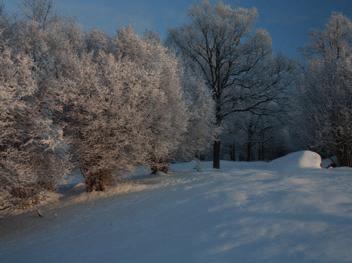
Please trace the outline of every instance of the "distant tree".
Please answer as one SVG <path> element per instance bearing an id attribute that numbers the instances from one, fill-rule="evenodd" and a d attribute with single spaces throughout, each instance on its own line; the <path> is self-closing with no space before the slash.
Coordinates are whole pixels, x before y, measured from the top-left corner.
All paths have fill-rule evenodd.
<path id="1" fill-rule="evenodd" d="M 340 165 L 348 166 L 352 166 L 352 76 L 352 21 L 340 13 L 333 13 L 324 30 L 313 32 L 311 36 L 311 41 L 309 45 L 306 49 L 306 54 L 309 61 L 301 91 L 301 99 L 302 113 L 305 129 L 301 135 L 305 140 L 307 147 L 317 150 L 325 156 L 336 155 Z"/>
<path id="2" fill-rule="evenodd" d="M 112 45 L 110 37 L 105 33 L 96 29 L 91 30 L 93 31 L 88 32 L 88 34 L 86 34 L 85 39 L 86 45 L 88 52 L 92 52 L 96 55 L 98 55 L 98 53 L 102 51 L 106 53 L 112 52 L 111 51 Z"/>
<path id="3" fill-rule="evenodd" d="M 0 2 L 0 30 L 3 31 L 8 28 L 8 23 L 9 23 L 7 15 L 5 11 L 5 6 L 3 2 Z M 3 32 L 2 33 L 3 35 Z"/>
<path id="4" fill-rule="evenodd" d="M 54 16 L 54 0 L 22 0 L 22 11 L 25 18 L 31 21 L 37 23 L 42 29 L 46 29 L 45 28 Z"/>
<path id="5" fill-rule="evenodd" d="M 228 117 L 225 121 L 229 135 L 226 136 L 237 136 L 236 141 L 241 141 L 246 144 L 245 160 L 249 161 L 254 160 L 253 153 L 253 149 L 258 149 L 256 156 L 260 159 L 264 159 L 265 155 L 265 150 L 270 151 L 275 150 L 266 146 L 270 144 L 274 146 L 274 139 L 279 139 L 273 137 L 274 131 L 282 129 L 288 125 L 287 117 L 289 109 L 287 105 L 290 99 L 290 90 L 293 86 L 296 76 L 297 67 L 295 62 L 280 55 L 269 54 L 259 62 L 257 67 L 252 70 L 250 74 L 239 85 L 248 92 L 246 100 L 237 102 L 244 108 L 248 105 L 252 105 L 257 101 L 261 101 L 260 105 L 247 111 L 239 112 Z M 240 95 L 244 92 L 239 88 L 236 92 Z M 265 102 L 259 99 L 261 97 L 266 98 Z"/>
<path id="6" fill-rule="evenodd" d="M 146 30 L 143 35 L 143 38 L 149 41 L 154 41 L 160 43 L 161 43 L 161 39 L 159 33 L 149 30 Z"/>

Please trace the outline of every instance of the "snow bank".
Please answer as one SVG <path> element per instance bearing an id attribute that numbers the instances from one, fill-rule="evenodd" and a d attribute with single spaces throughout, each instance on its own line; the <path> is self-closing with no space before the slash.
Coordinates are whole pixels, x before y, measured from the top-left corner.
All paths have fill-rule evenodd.
<path id="1" fill-rule="evenodd" d="M 301 151 L 297 152 L 291 153 L 285 156 L 272 161 L 270 165 L 272 168 L 289 170 L 290 169 L 300 169 L 304 168 L 315 169 L 320 169 L 321 167 L 322 160 L 320 155 L 314 152 L 310 151 Z"/>

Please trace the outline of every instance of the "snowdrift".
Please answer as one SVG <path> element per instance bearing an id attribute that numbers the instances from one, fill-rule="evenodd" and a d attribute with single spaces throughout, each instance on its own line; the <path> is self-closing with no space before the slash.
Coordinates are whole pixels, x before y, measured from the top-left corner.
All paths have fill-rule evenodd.
<path id="1" fill-rule="evenodd" d="M 322 160 L 320 155 L 314 152 L 310 151 L 301 151 L 297 152 L 291 153 L 283 157 L 276 159 L 269 163 L 272 168 L 289 170 L 290 169 L 300 169 L 304 168 L 315 169 L 320 169 L 321 167 Z"/>

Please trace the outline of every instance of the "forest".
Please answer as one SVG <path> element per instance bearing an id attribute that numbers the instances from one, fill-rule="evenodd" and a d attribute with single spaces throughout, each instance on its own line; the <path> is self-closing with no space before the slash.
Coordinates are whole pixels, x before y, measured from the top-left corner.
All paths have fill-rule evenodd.
<path id="1" fill-rule="evenodd" d="M 140 166 L 149 167 L 152 174 L 168 172 L 170 163 L 195 160 L 213 160 L 213 168 L 221 168 L 220 160 L 245 161 L 269 161 L 294 151 L 309 150 L 317 152 L 325 159 L 330 159 L 330 166 L 352 166 L 352 20 L 340 13 L 333 12 L 322 30 L 312 32 L 308 43 L 301 49 L 306 61 L 298 61 L 273 51 L 271 37 L 268 31 L 254 27 L 259 12 L 254 8 L 239 8 L 221 3 L 200 2 L 189 9 L 187 23 L 170 29 L 165 40 L 155 32 L 147 31 L 143 34 L 137 34 L 132 27 L 118 28 L 113 36 L 97 29 L 86 31 L 72 18 L 56 15 L 54 0 L 24 0 L 17 16 L 8 15 L 4 4 L 0 9 L 0 189 L 1 210 L 11 207 L 26 207 L 36 203 L 42 191 L 55 191 L 63 178 L 69 176 L 75 168 L 83 174 L 86 192 L 103 191 L 117 183 L 118 178 Z"/>

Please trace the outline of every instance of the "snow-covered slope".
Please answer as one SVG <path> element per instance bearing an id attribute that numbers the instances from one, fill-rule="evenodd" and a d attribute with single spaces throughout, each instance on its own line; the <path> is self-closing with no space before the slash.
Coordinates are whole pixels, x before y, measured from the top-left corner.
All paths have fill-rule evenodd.
<path id="1" fill-rule="evenodd" d="M 173 165 L 175 174 L 171 176 L 153 177 L 139 180 L 136 184 L 144 186 L 144 191 L 65 207 L 60 209 L 45 210 L 43 219 L 29 215 L 0 221 L 0 262 L 46 262 L 117 262 L 121 263 L 150 262 L 156 263 L 191 262 L 276 262 L 280 263 L 299 262 L 352 262 L 352 169 L 298 169 L 288 174 L 265 163 L 242 163 L 222 162 L 223 169 L 215 172 L 209 163 L 202 163 L 202 172 L 196 173 L 192 163 Z"/>

